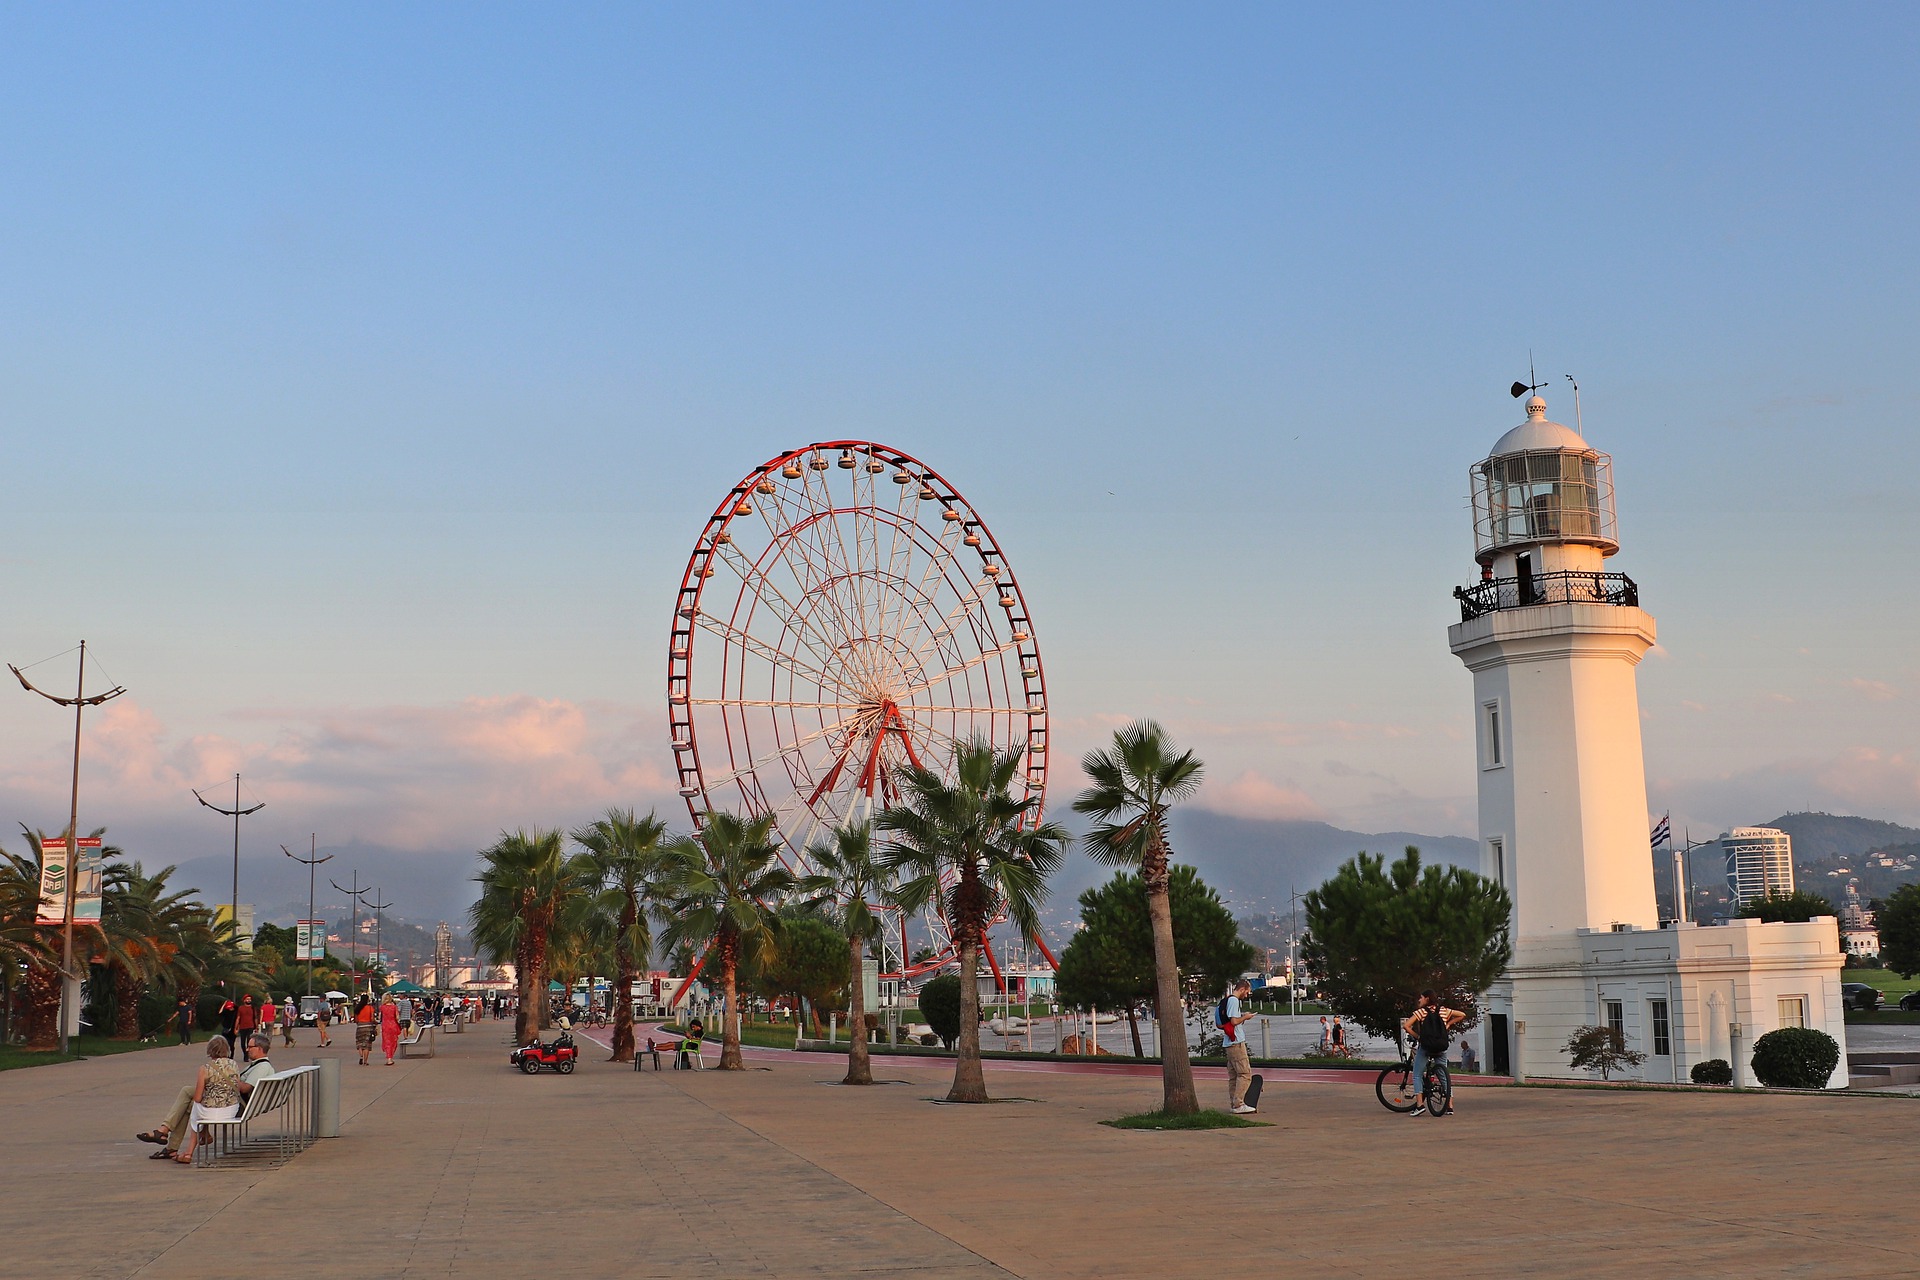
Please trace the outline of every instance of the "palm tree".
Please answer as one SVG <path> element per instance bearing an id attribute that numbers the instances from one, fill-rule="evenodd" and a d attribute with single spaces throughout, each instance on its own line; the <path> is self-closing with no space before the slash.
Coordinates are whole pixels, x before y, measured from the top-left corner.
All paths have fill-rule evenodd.
<path id="1" fill-rule="evenodd" d="M 872 1083 L 864 1001 L 864 964 L 868 941 L 878 932 L 880 922 L 871 909 L 871 904 L 885 900 L 887 878 L 874 861 L 870 825 L 863 823 L 837 828 L 831 841 L 818 843 L 809 849 L 809 859 L 817 872 L 802 879 L 802 890 L 818 894 L 817 903 L 830 907 L 848 941 L 850 967 L 849 1068 L 843 1084 L 868 1085 Z"/>
<path id="2" fill-rule="evenodd" d="M 556 926 L 566 927 L 565 913 L 585 897 L 589 874 L 584 862 L 564 856 L 560 831 L 535 829 L 503 833 L 493 846 L 482 851 L 483 867 L 476 879 L 482 891 L 469 913 L 476 945 L 495 963 L 513 962 L 519 990 L 514 1039 L 523 1044 L 535 1038 L 546 1021 L 546 975 L 549 949 Z"/>
<path id="3" fill-rule="evenodd" d="M 48 933 L 35 925 L 40 892 L 40 871 L 35 859 L 0 850 L 0 1043 L 10 1043 L 14 1029 L 12 1022 L 13 992 L 17 982 L 38 965 L 57 962 L 47 950 Z"/>
<path id="4" fill-rule="evenodd" d="M 743 1070 L 737 995 L 738 970 L 743 957 L 756 959 L 766 953 L 777 931 L 776 902 L 796 889 L 796 879 L 780 864 L 771 815 L 750 822 L 728 813 L 708 813 L 703 830 L 666 846 L 659 880 L 664 899 L 655 909 L 664 924 L 661 940 L 669 951 L 686 942 L 706 948 L 707 959 L 718 963 L 725 1001 L 720 1069 Z"/>
<path id="5" fill-rule="evenodd" d="M 660 869 L 662 844 L 667 827 L 653 812 L 638 820 L 633 810 L 610 809 L 604 817 L 571 833 L 592 864 L 599 890 L 592 915 L 602 926 L 610 922 L 605 949 L 611 952 L 616 972 L 614 1026 L 611 1061 L 629 1063 L 635 1058 L 632 989 L 638 970 L 651 960 L 653 939 L 644 900 L 649 898 Z"/>
<path id="6" fill-rule="evenodd" d="M 1144 885 L 1154 951 L 1156 1010 L 1163 1065 L 1163 1110 L 1170 1114 L 1192 1114 L 1200 1110 L 1186 1043 L 1185 1010 L 1175 952 L 1169 891 L 1169 848 L 1166 827 L 1172 804 L 1190 797 L 1200 785 L 1204 765 L 1189 751 L 1175 755 L 1172 741 L 1155 721 L 1140 721 L 1116 732 L 1110 748 L 1089 753 L 1081 765 L 1091 784 L 1073 803 L 1074 811 L 1094 818 L 1097 824 L 1084 838 L 1084 848 L 1094 859 L 1112 865 L 1139 869 Z"/>
<path id="7" fill-rule="evenodd" d="M 891 837 L 877 857 L 882 872 L 907 874 L 894 893 L 896 903 L 911 912 L 938 897 L 960 953 L 961 1027 L 955 1075 L 949 1102 L 988 1102 L 979 1052 L 977 969 L 980 948 L 997 904 L 1029 938 L 1039 934 L 1038 910 L 1048 877 L 1061 865 L 1069 835 L 1059 825 L 1037 821 L 1038 798 L 1014 800 L 1010 790 L 1026 750 L 1020 743 L 997 755 L 988 742 L 978 739 L 955 746 L 955 776 L 951 786 L 923 766 L 911 765 L 903 772 L 903 804 L 882 810 L 875 825 Z"/>
<path id="8" fill-rule="evenodd" d="M 102 925 L 107 943 L 105 957 L 115 984 L 114 1038 L 131 1040 L 139 1035 L 139 1006 L 152 984 L 166 975 L 182 931 L 192 927 L 195 915 L 205 909 L 189 900 L 194 890 L 172 891 L 167 882 L 177 869 L 170 865 L 149 876 L 139 862 L 109 861 L 104 873 Z"/>

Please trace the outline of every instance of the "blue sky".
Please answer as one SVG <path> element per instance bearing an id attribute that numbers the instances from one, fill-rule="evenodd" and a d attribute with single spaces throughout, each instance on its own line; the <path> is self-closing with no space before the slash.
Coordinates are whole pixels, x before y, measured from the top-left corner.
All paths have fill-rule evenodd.
<path id="1" fill-rule="evenodd" d="M 1471 832 L 1470 682 L 1444 645 L 1453 585 L 1474 577 L 1465 470 L 1520 413 L 1503 391 L 1535 353 L 1555 418 L 1573 419 L 1564 373 L 1580 378 L 1587 437 L 1615 455 L 1624 553 L 1664 642 L 1641 669 L 1651 797 L 1698 833 L 1807 806 L 1920 823 L 1916 332 L 1916 15 L 1902 6 L 1484 7 L 1464 17 L 1408 6 L 1313 11 L 1272 6 L 391 7 L 142 9 L 5 5 L 0 26 L 0 428 L 8 487 L 0 508 L 0 657 L 27 663 L 88 637 L 107 673 L 134 691 L 100 718 L 84 818 L 171 858 L 214 843 L 184 790 L 244 770 L 287 830 L 426 850 L 470 848 L 503 824 L 576 822 L 612 801 L 673 807 L 661 694 L 670 595 L 704 515 L 752 464 L 807 440 L 852 436 L 901 446 L 949 474 L 996 529 L 1032 601 L 1061 748 L 1085 750 L 1119 718 L 1158 715 L 1211 763 L 1206 805 L 1254 816 L 1320 816 L 1352 828 Z M 19 692 L 0 698 L 0 792 L 7 819 L 54 827 L 64 815 L 63 722 Z"/>

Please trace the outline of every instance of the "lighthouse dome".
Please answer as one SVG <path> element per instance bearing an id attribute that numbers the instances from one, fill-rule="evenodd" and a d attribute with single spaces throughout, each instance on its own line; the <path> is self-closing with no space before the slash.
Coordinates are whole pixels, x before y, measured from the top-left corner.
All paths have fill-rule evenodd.
<path id="1" fill-rule="evenodd" d="M 1494 457 L 1537 450 L 1568 450 L 1592 453 L 1591 447 L 1573 428 L 1546 419 L 1546 402 L 1535 395 L 1528 400 L 1526 421 L 1506 432 L 1493 446 L 1490 455 Z"/>

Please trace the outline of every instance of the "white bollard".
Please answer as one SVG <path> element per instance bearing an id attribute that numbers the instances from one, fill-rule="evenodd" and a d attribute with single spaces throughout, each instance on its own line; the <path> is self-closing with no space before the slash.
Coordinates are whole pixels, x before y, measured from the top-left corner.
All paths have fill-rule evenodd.
<path id="1" fill-rule="evenodd" d="M 1270 1045 L 1270 1021 L 1263 1016 L 1261 1022 L 1262 1057 L 1268 1059 L 1272 1057 Z"/>
<path id="2" fill-rule="evenodd" d="M 1732 1074 L 1731 1083 L 1734 1088 L 1745 1088 L 1745 1073 L 1743 1069 L 1743 1059 L 1740 1049 L 1740 1040 L 1743 1028 L 1740 1023 L 1729 1023 L 1729 1042 L 1730 1064 Z"/>
<path id="3" fill-rule="evenodd" d="M 1525 1062 L 1525 1042 L 1526 1024 L 1524 1020 L 1514 1020 L 1513 1031 L 1514 1044 L 1513 1048 L 1512 1077 L 1516 1083 L 1526 1081 Z"/>

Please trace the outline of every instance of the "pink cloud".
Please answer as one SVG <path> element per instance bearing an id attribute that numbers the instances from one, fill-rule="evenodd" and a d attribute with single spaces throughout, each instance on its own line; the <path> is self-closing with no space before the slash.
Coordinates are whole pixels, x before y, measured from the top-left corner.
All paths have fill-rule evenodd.
<path id="1" fill-rule="evenodd" d="M 1324 820 L 1327 814 L 1318 803 L 1298 788 L 1275 782 L 1251 770 L 1246 770 L 1227 784 L 1204 787 L 1198 800 L 1207 808 L 1247 818 L 1294 820 Z"/>
<path id="2" fill-rule="evenodd" d="M 1847 681 L 1847 686 L 1874 701 L 1892 701 L 1900 696 L 1900 690 L 1884 682 L 1862 678 L 1854 678 Z"/>

